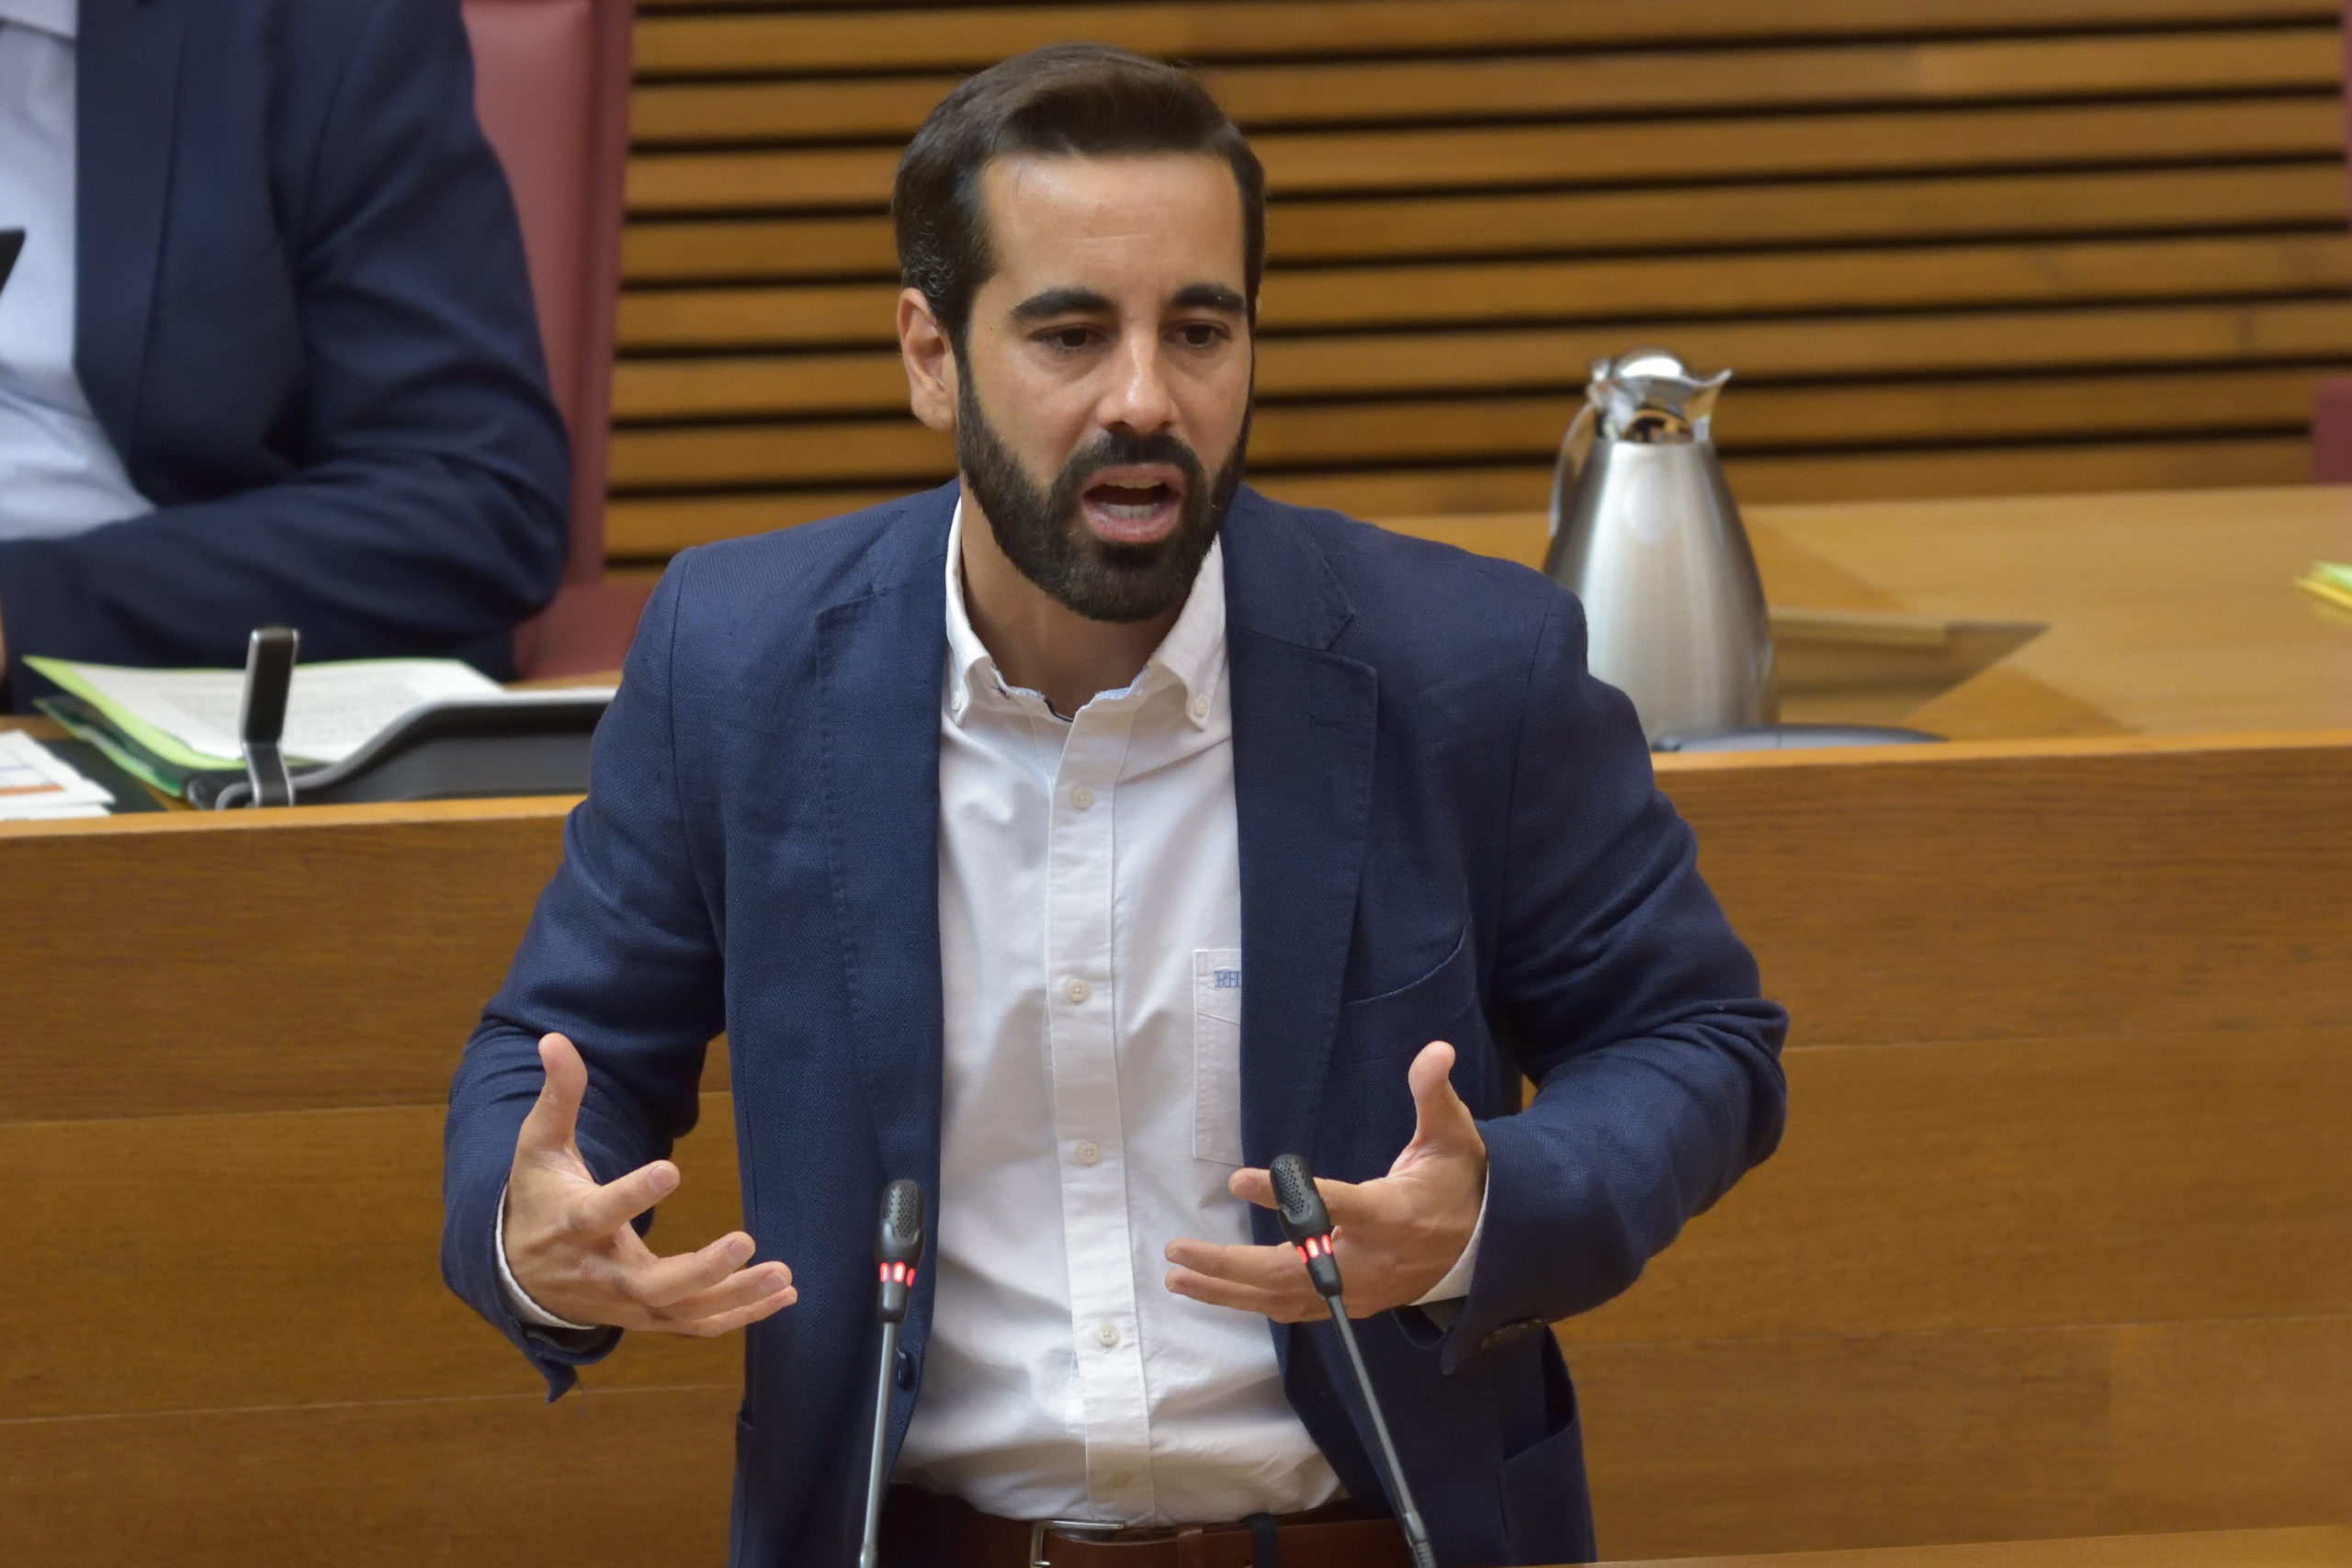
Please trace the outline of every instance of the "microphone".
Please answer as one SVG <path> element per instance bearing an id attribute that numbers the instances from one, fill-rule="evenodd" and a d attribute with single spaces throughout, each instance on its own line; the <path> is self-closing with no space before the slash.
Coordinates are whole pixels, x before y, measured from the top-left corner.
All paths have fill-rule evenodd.
<path id="1" fill-rule="evenodd" d="M 859 1568 L 877 1568 L 879 1517 L 888 1479 L 886 1459 L 888 1429 L 899 1328 L 905 1319 L 912 1283 L 924 1248 L 922 1190 L 915 1181 L 902 1179 L 889 1183 L 882 1196 L 875 1251 L 880 1284 L 876 1314 L 882 1326 L 882 1345 L 876 1389 L 875 1417 Z"/>
<path id="2" fill-rule="evenodd" d="M 1323 1299 L 1345 1350 L 1377 1440 L 1378 1455 L 1416 1568 L 1436 1568 L 1433 1551 L 1424 1525 L 1412 1498 L 1386 1423 L 1341 1300 L 1342 1281 L 1333 1250 L 1331 1221 L 1306 1158 L 1285 1153 L 1272 1160 L 1269 1172 L 1283 1233 L 1306 1262 L 1311 1283 Z"/>

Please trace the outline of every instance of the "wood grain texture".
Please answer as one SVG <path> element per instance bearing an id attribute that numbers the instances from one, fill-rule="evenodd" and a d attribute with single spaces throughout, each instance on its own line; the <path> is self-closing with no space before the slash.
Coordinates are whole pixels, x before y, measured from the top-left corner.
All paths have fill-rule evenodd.
<path id="1" fill-rule="evenodd" d="M 191 813 L 64 826 L 0 827 L 0 970 L 7 987 L 6 1116 L 17 1120 L 425 1102 L 444 1095 L 457 1053 L 501 977 L 539 891 L 558 863 L 564 801 L 481 803 L 474 808 L 379 807 L 306 809 L 279 823 Z"/>
<path id="2" fill-rule="evenodd" d="M 741 73 L 797 73 L 925 67 L 968 70 L 1043 43 L 1081 37 L 1192 61 L 1325 55 L 1338 36 L 1356 53 L 1408 55 L 1558 47 L 1613 48 L 1732 39 L 1767 40 L 2022 32 L 2278 23 L 2326 25 L 2336 12 L 2318 0 L 1787 0 L 1765 9 L 1736 0 L 1691 0 L 1664 7 L 1632 0 L 1449 0 L 1442 7 L 1404 0 L 1151 0 L 1126 4 L 852 10 L 771 6 L 763 17 L 663 16 L 684 0 L 657 0 L 639 31 L 637 64 L 646 73 L 692 70 L 696 61 L 720 61 Z"/>
<path id="3" fill-rule="evenodd" d="M 1285 271 L 1269 276 L 1262 298 L 1261 328 L 1272 338 L 1292 332 L 1459 326 L 1468 323 L 1815 312 L 1823 314 L 1973 304 L 1990 308 L 2176 298 L 2184 294 L 2311 295 L 2352 286 L 2352 241 L 2338 233 L 2239 238 L 2140 239 L 2032 246 L 1977 245 L 1875 252 L 1772 253 L 1736 258 L 1609 259 Z M 868 342 L 888 344 L 898 288 L 892 283 L 648 292 L 630 296 L 624 317 L 624 340 L 633 346 Z"/>
<path id="4" fill-rule="evenodd" d="M 2319 1526 L 2260 1530 L 2181 1532 L 2168 1535 L 2052 1539 L 1882 1549 L 1836 1556 L 1816 1552 L 1681 1559 L 1680 1568 L 2340 1568 L 2352 1555 L 2352 1529 Z"/>
<path id="5" fill-rule="evenodd" d="M 1200 74 L 1223 107 L 1247 130 L 1328 122 L 1356 124 L 1524 115 L 1590 116 L 1735 108 L 2278 91 L 2330 92 L 2339 85 L 2342 62 L 2333 28 L 2311 27 L 2235 34 L 1972 39 L 1808 49 L 1716 49 L 1509 58 L 1350 61 L 1211 67 Z M 653 83 L 639 87 L 633 102 L 632 136 L 639 146 L 695 141 L 906 139 L 961 77 L 938 75 Z M 724 52 L 695 59 L 680 48 L 663 64 L 702 78 L 731 73 L 738 62 Z"/>
<path id="6" fill-rule="evenodd" d="M 2352 1522 L 2352 1494 L 2341 1483 L 2352 1464 L 2352 1319 L 2336 1317 L 1769 1340 L 1726 1340 L 1578 1348 L 1572 1353 L 1603 1556 L 1641 1558 Z"/>
<path id="7" fill-rule="evenodd" d="M 2352 973 L 2338 944 L 2314 936 L 2341 928 L 2341 891 L 2352 871 L 2352 839 L 2332 827 L 2352 785 L 2352 750 L 2342 743 L 2140 746 L 2081 741 L 2041 750 L 1939 757 L 1933 767 L 1863 755 L 1817 766 L 1799 793 L 1781 769 L 1662 767 L 1659 781 L 1697 832 L 1702 870 L 1757 953 L 1769 990 L 1792 1010 L 1800 1042 L 1819 1044 L 2352 1025 Z"/>
<path id="8" fill-rule="evenodd" d="M 745 0 L 642 17 L 611 555 L 640 563 L 750 525 L 822 514 L 821 497 L 890 493 L 943 475 L 945 446 L 906 429 L 888 325 L 897 269 L 883 209 L 899 144 L 960 73 L 1035 41 L 1092 36 L 1193 62 L 1253 137 L 1272 188 L 1254 479 L 1275 493 L 1364 511 L 1514 508 L 1541 501 L 1550 450 L 1590 360 L 1647 342 L 1741 374 L 1721 426 L 1758 501 L 2277 482 L 2299 475 L 2311 376 L 2352 354 L 2336 13 L 2309 0 L 2071 0 L 2055 6 L 1810 0 L 1767 7 L 1700 0 L 1658 8 L 1615 0 L 1451 0 L 1442 8 L 1371 0 L 847 9 Z M 2053 378 L 2161 366 L 2199 378 L 2265 372 L 2259 394 L 2113 397 Z M 1853 403 L 1757 400 L 1777 378 L 1887 379 L 1912 391 Z M 2008 382 L 1944 391 L 1927 383 L 1963 374 Z M 1423 400 L 1376 413 L 1350 406 L 1369 397 Z"/>
<path id="9" fill-rule="evenodd" d="M 8 1229 L 14 1255 L 41 1259 L 37 1290 L 0 1292 L 0 1428 L 34 1417 L 424 1400 L 545 1392 L 539 1377 L 514 1349 L 446 1289 L 438 1273 L 442 1103 L 400 1107 L 0 1123 L 0 1177 L 28 1197 Z M 729 1100 L 716 1095 L 676 1156 L 686 1179 L 657 1216 L 651 1244 L 667 1254 L 699 1247 L 741 1224 Z M 741 1381 L 741 1342 L 690 1340 L 637 1335 L 586 1378 L 593 1390 Z"/>
<path id="10" fill-rule="evenodd" d="M 2163 106 L 2099 103 L 2021 107 L 1996 115 L 1951 109 L 1781 115 L 1677 121 L 1268 133 L 1251 138 L 1275 197 L 1590 182 L 1600 170 L 1616 184 L 2043 165 L 2054 146 L 2066 149 L 2066 162 L 2179 162 L 2321 155 L 2342 145 L 2343 129 L 2335 95 L 2181 101 Z M 812 147 L 786 151 L 641 152 L 630 160 L 627 197 L 631 212 L 650 214 L 709 209 L 876 208 L 887 203 L 897 156 L 892 149 Z"/>
<path id="11" fill-rule="evenodd" d="M 2042 437 L 2292 433 L 2301 426 L 2326 368 L 2302 367 L 1828 386 L 1749 388 L 1726 410 L 1718 438 L 1728 459 L 1745 458 L 1780 447 L 1842 445 L 1860 449 L 1957 442 L 2029 441 Z M 1408 443 L 1425 462 L 1551 461 L 1582 394 L 1261 406 L 1253 421 L 1250 455 L 1262 479 L 1290 471 L 1380 463 Z M 900 413 L 865 421 L 826 421 L 781 425 L 743 423 L 620 432 L 613 446 L 613 471 L 622 481 L 643 487 L 747 484 L 763 480 L 839 483 L 874 473 L 932 483 L 954 471 L 953 441 Z"/>
<path id="12" fill-rule="evenodd" d="M 1751 182 L 1647 190 L 1605 189 L 1273 202 L 1268 213 L 1271 258 L 1275 270 L 1323 261 L 1653 251 L 1658 248 L 1961 239 L 1970 237 L 2233 229 L 2315 229 L 2342 223 L 2346 197 L 2340 159 L 2322 157 L 2299 162 L 1878 178 L 1840 184 Z M 887 217 L 877 214 L 639 221 L 625 236 L 626 273 L 632 283 L 896 275 L 895 249 Z"/>
<path id="13" fill-rule="evenodd" d="M 15 1568 L 246 1568 L 254 1562 L 347 1564 L 358 1568 L 541 1562 L 615 1568 L 724 1561 L 737 1380 L 719 1385 L 607 1393 L 547 1405 L 539 1395 L 179 1412 L 87 1419 L 0 1422 L 0 1559 Z"/>
<path id="14" fill-rule="evenodd" d="M 2331 1240 L 2352 1233 L 2352 1156 L 2329 1131 L 2352 1098 L 2352 1028 L 2172 1034 L 2128 1033 L 1892 1046 L 1793 1047 L 1785 1055 L 1792 1114 L 1783 1147 L 1659 1258 L 1634 1292 L 1560 1328 L 1568 1345 L 1983 1330 L 2120 1322 L 2352 1315 L 2352 1252 Z M 1951 965 L 1953 992 L 1996 986 L 2000 976 Z"/>

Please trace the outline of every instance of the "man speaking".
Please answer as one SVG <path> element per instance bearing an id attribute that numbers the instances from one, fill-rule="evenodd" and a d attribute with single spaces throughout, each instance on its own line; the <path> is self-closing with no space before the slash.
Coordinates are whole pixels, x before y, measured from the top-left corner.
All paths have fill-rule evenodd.
<path id="1" fill-rule="evenodd" d="M 1778 1141 L 1784 1021 L 1696 873 L 1691 836 L 1655 788 L 1631 705 L 1585 672 L 1578 606 L 1536 573 L 1267 500 L 1241 487 L 1263 243 L 1263 175 L 1244 140 L 1187 74 L 1107 47 L 1059 46 L 1012 59 L 963 84 L 927 119 L 898 172 L 899 330 L 916 416 L 956 437 L 959 482 L 860 513 L 681 555 L 649 607 L 556 874 L 456 1077 L 447 1139 L 445 1273 L 562 1389 L 629 1329 L 713 1335 L 749 1325 L 731 1551 L 739 1565 L 847 1563 L 860 1532 L 872 1380 L 875 1201 L 888 1180 L 914 1179 L 933 1201 L 936 1258 L 919 1274 L 892 1398 L 885 1562 L 1327 1564 L 1401 1560 L 1360 1404 L 1297 1254 L 1279 1242 L 1264 1167 L 1296 1151 L 1321 1171 L 1363 1350 L 1441 1559 L 1451 1563 L 1579 1561 L 1594 1554 L 1574 1396 L 1548 1323 L 1603 1303 Z M 694 1122 L 706 1042 L 728 1033 L 745 1228 L 691 1254 L 657 1256 L 634 1226 L 680 1179 L 665 1155 Z"/>

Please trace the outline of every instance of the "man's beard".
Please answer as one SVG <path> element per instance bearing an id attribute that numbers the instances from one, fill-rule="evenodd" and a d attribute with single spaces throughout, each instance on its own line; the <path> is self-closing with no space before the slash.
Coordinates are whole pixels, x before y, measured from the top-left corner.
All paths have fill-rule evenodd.
<path id="1" fill-rule="evenodd" d="M 1086 618 L 1115 624 L 1150 620 L 1182 604 L 1221 527 L 1240 480 L 1249 432 L 1248 417 L 1214 483 L 1204 483 L 1200 458 L 1185 442 L 1166 432 L 1146 436 L 1106 431 L 1069 457 L 1049 492 L 1041 492 L 979 409 L 969 372 L 959 377 L 957 454 L 962 473 L 985 513 L 1000 547 L 1022 574 L 1060 604 Z M 1106 468 L 1163 463 L 1179 468 L 1185 480 L 1178 522 L 1166 536 L 1150 544 L 1114 543 L 1098 536 L 1083 518 L 1080 496 L 1093 477 Z"/>

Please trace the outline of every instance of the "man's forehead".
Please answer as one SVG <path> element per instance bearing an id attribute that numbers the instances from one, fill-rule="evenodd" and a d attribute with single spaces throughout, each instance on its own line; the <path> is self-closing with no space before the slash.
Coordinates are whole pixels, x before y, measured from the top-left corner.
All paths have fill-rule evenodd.
<path id="1" fill-rule="evenodd" d="M 1102 156 L 1065 153 L 1014 153 L 993 158 L 981 173 L 987 223 L 998 275 L 1020 275 L 1014 286 L 1024 295 L 1050 284 L 1082 288 L 1090 263 L 1130 269 L 1145 260 L 1182 274 L 1184 284 L 1209 278 L 1238 289 L 1244 260 L 1241 195 L 1229 165 L 1211 153 L 1168 152 Z"/>

